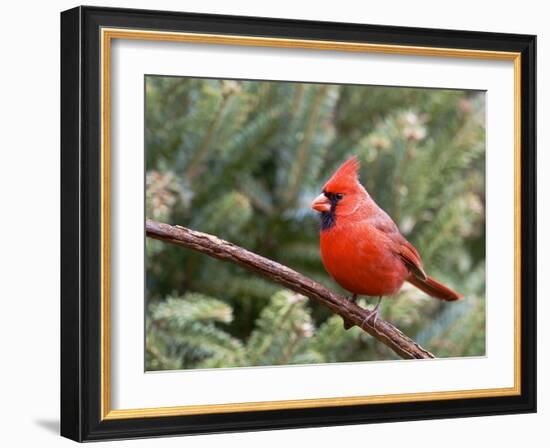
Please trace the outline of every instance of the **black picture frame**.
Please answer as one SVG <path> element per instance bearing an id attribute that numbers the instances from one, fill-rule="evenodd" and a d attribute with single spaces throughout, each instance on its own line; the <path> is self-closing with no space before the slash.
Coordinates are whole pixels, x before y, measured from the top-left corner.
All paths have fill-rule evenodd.
<path id="1" fill-rule="evenodd" d="M 61 388 L 61 435 L 79 441 L 305 427 L 536 412 L 536 147 L 536 36 L 526 35 L 324 22 L 91 7 L 78 7 L 61 13 Z M 101 269 L 100 236 L 101 232 L 100 137 L 100 31 L 103 27 L 192 32 L 214 34 L 389 44 L 412 46 L 515 52 L 521 53 L 521 359 L 521 394 L 514 396 L 346 406 L 109 420 L 101 420 L 101 319 Z"/>

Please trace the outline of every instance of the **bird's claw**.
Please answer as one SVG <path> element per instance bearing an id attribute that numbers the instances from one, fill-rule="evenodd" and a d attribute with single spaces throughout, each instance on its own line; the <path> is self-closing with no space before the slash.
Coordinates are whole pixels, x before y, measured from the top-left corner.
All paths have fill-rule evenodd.
<path id="1" fill-rule="evenodd" d="M 344 330 L 348 330 L 354 326 L 355 324 L 352 322 L 345 319 L 344 320 L 343 324 Z M 348 297 L 348 299 L 350 302 L 355 304 L 357 300 L 357 295 L 355 294 L 351 295 L 353 296 Z"/>
<path id="2" fill-rule="evenodd" d="M 369 311 L 367 316 L 363 321 L 361 326 L 364 327 L 365 324 L 372 318 L 373 318 L 372 327 L 376 329 L 376 325 L 378 318 L 379 310 L 382 297 L 379 297 L 378 301 L 376 305 L 373 310 Z"/>
<path id="3" fill-rule="evenodd" d="M 379 309 L 376 308 L 368 313 L 367 317 L 364 319 L 361 326 L 364 327 L 367 322 L 369 322 L 369 320 L 373 319 L 373 321 L 371 325 L 372 327 L 376 328 L 376 324 L 378 319 Z"/>

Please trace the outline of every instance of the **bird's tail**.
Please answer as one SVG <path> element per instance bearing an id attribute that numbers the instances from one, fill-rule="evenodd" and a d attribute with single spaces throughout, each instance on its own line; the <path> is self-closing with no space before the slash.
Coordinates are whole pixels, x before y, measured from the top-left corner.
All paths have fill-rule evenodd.
<path id="1" fill-rule="evenodd" d="M 411 275 L 407 282 L 409 282 L 424 292 L 432 297 L 447 301 L 453 301 L 461 299 L 464 296 L 456 292 L 434 279 L 428 276 L 424 279 L 419 278 L 415 276 Z"/>

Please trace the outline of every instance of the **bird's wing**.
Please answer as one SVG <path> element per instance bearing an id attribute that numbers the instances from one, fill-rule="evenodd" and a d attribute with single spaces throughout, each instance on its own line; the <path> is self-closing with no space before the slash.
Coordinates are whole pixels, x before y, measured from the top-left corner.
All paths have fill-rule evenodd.
<path id="1" fill-rule="evenodd" d="M 406 240 L 402 237 L 404 241 L 399 245 L 399 249 L 398 254 L 407 268 L 417 277 L 420 279 L 425 280 L 427 279 L 427 275 L 424 271 L 420 257 L 416 249 Z"/>
<path id="2" fill-rule="evenodd" d="M 373 223 L 374 227 L 385 234 L 391 239 L 395 254 L 400 257 L 400 258 L 410 272 L 420 279 L 424 280 L 428 277 L 424 271 L 420 255 L 413 245 L 406 240 L 401 234 L 395 223 L 388 217 L 386 218 L 382 216 Z"/>

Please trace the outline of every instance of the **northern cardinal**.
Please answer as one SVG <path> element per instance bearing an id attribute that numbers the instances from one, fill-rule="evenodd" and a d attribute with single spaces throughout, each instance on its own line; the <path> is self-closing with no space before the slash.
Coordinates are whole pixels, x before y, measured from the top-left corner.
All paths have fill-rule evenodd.
<path id="1" fill-rule="evenodd" d="M 338 284 L 353 294 L 350 300 L 355 301 L 358 295 L 379 296 L 377 305 L 369 314 L 366 320 L 373 318 L 375 326 L 382 296 L 391 296 L 397 293 L 406 280 L 430 296 L 447 301 L 455 301 L 463 296 L 425 274 L 419 252 L 404 238 L 396 225 L 386 212 L 377 205 L 359 181 L 359 162 L 355 156 L 344 163 L 333 175 L 324 186 L 322 193 L 312 202 L 311 207 L 320 213 L 321 222 L 320 237 L 320 247 L 323 264 L 328 272 Z M 350 328 L 354 324 L 344 321 L 344 328 Z"/>

